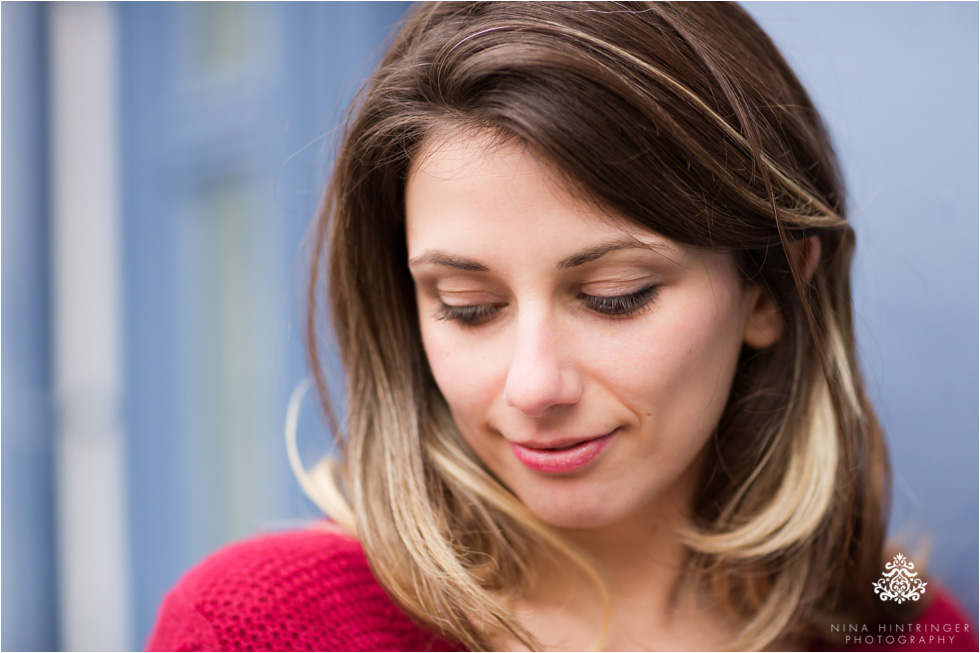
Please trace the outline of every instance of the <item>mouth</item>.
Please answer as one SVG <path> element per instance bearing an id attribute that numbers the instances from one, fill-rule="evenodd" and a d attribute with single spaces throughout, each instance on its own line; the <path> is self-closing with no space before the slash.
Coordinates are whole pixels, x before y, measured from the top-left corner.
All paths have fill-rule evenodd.
<path id="1" fill-rule="evenodd" d="M 582 438 L 558 440 L 545 443 L 509 443 L 517 459 L 528 468 L 538 472 L 549 474 L 563 474 L 580 470 L 597 459 L 619 431 L 618 428 L 606 434 L 592 438 Z"/>

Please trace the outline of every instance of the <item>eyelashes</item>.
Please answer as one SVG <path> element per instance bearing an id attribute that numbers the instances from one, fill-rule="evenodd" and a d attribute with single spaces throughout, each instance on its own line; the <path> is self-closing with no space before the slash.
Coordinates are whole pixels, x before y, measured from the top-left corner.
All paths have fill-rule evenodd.
<path id="1" fill-rule="evenodd" d="M 607 296 L 579 295 L 584 304 L 596 312 L 610 317 L 625 318 L 632 317 L 652 302 L 659 287 L 652 284 L 630 294 L 618 296 Z"/>
<path id="2" fill-rule="evenodd" d="M 635 292 L 617 296 L 601 296 L 581 294 L 577 297 L 584 306 L 601 315 L 615 319 L 627 319 L 636 315 L 649 306 L 655 298 L 659 287 L 654 283 Z M 506 304 L 502 303 L 454 306 L 443 303 L 435 317 L 441 321 L 453 321 L 465 326 L 477 326 L 491 320 Z"/>
<path id="3" fill-rule="evenodd" d="M 436 316 L 436 319 L 441 320 L 454 321 L 466 326 L 475 326 L 484 323 L 494 316 L 505 304 L 487 304 L 460 306 L 453 306 L 443 303 L 439 311 Z"/>

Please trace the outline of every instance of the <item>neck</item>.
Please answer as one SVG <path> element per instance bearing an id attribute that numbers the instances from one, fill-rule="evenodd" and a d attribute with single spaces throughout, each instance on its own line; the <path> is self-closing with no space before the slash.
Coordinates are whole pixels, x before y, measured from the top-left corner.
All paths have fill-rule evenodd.
<path id="1" fill-rule="evenodd" d="M 669 614 L 677 598 L 684 594 L 686 576 L 684 570 L 688 555 L 687 549 L 681 540 L 678 527 L 689 519 L 693 511 L 693 500 L 697 479 L 696 466 L 692 466 L 692 470 L 665 492 L 638 512 L 597 528 L 562 529 L 561 534 L 591 560 L 606 583 L 615 602 L 619 596 L 633 603 L 640 601 L 658 614 Z"/>
<path id="2" fill-rule="evenodd" d="M 658 519 L 653 521 L 637 520 L 615 524 L 599 529 L 571 529 L 563 531 L 565 538 L 588 557 L 607 585 L 614 602 L 626 600 L 632 603 L 641 602 L 657 613 L 668 613 L 683 581 L 687 552 L 676 533 L 676 519 Z"/>
<path id="3" fill-rule="evenodd" d="M 610 597 L 611 621 L 607 624 L 609 636 L 601 643 L 603 648 L 615 650 L 721 648 L 736 628 L 716 613 L 711 597 L 703 595 L 685 572 L 688 554 L 676 528 L 690 511 L 675 508 L 689 504 L 673 500 L 666 500 L 640 514 L 600 528 L 563 529 L 559 532 L 586 557 L 601 577 Z M 574 573 L 564 561 L 551 561 L 539 567 L 541 574 L 533 591 L 515 606 L 519 618 L 540 640 L 543 647 L 570 650 L 591 650 L 602 638 L 604 601 L 595 584 L 583 573 Z"/>

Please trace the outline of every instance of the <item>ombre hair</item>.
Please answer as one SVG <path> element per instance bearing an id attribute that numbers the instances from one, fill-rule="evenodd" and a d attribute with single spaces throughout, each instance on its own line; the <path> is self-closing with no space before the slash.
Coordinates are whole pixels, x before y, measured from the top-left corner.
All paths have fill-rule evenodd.
<path id="1" fill-rule="evenodd" d="M 845 191 L 826 129 L 806 92 L 765 33 L 736 3 L 445 3 L 419 5 L 412 10 L 350 111 L 323 206 L 313 227 L 307 325 L 308 350 L 321 402 L 335 435 L 337 455 L 301 476 L 309 495 L 338 523 L 358 535 L 378 580 L 412 617 L 474 650 L 487 649 L 502 633 L 532 647 L 540 646 L 508 609 L 508 601 L 535 583 L 535 561 L 556 553 L 604 589 L 589 560 L 532 515 L 463 442 L 429 369 L 421 341 L 414 289 L 407 265 L 404 196 L 409 171 L 430 136 L 450 130 L 491 134 L 520 143 L 567 179 L 572 189 L 617 215 L 687 246 L 729 252 L 745 281 L 761 287 L 777 304 L 783 320 L 782 336 L 767 349 L 743 348 L 726 408 L 708 447 L 693 516 L 679 534 L 690 552 L 684 577 L 702 585 L 742 629 L 731 647 L 760 649 L 788 637 L 809 643 L 828 636 L 828 623 L 881 621 L 871 586 L 882 561 L 890 475 L 882 433 L 864 389 L 855 355 L 850 278 L 855 236 L 846 218 Z M 324 366 L 328 314 L 346 378 L 344 409 L 335 412 Z M 800 268 L 799 242 L 819 238 L 822 255 L 811 273 Z"/>

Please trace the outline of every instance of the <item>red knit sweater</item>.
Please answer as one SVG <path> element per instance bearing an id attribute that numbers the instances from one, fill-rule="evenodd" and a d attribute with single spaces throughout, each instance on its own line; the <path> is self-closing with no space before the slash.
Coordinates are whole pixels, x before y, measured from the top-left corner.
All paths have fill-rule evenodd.
<path id="1" fill-rule="evenodd" d="M 373 576 L 359 543 L 352 538 L 323 528 L 261 536 L 226 548 L 211 556 L 185 576 L 166 597 L 147 646 L 150 651 L 427 651 L 460 650 L 460 646 L 419 627 L 394 604 Z"/>
<path id="2" fill-rule="evenodd" d="M 324 528 L 262 536 L 221 550 L 186 575 L 166 597 L 148 643 L 148 651 L 218 650 L 414 651 L 462 650 L 460 645 L 419 627 L 396 606 L 375 579 L 357 540 Z M 877 629 L 871 628 L 862 637 L 865 646 L 856 645 L 850 650 L 929 651 L 978 650 L 975 631 L 960 609 L 944 593 L 930 585 L 934 599 L 915 623 L 907 626 L 904 638 L 867 645 L 869 635 L 877 637 Z M 911 626 L 921 626 L 917 639 L 910 642 Z M 959 630 L 944 632 L 947 624 Z"/>

